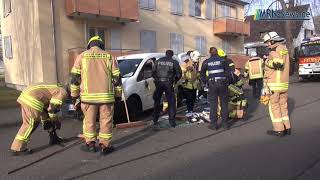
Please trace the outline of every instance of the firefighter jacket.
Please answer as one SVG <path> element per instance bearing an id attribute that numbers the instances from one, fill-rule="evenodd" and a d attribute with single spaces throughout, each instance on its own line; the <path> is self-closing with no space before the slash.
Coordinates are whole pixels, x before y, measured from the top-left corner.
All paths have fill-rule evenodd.
<path id="1" fill-rule="evenodd" d="M 263 59 L 262 59 L 258 57 L 253 57 L 248 60 L 248 61 L 245 65 L 245 74 L 247 74 L 248 75 L 250 80 L 263 78 L 263 69 L 264 64 Z"/>
<path id="2" fill-rule="evenodd" d="M 183 82 L 182 84 L 183 88 L 190 89 L 198 89 L 200 84 L 200 79 L 199 81 L 200 75 L 198 71 L 198 67 L 191 61 L 193 60 L 188 60 L 188 61 L 182 64 L 181 66 Z"/>
<path id="3" fill-rule="evenodd" d="M 18 103 L 24 106 L 27 106 L 41 113 L 42 112 L 48 112 L 49 117 L 53 120 L 57 117 L 57 114 L 60 110 L 61 106 L 63 102 L 67 97 L 68 95 L 64 88 L 62 86 L 54 84 L 50 85 L 42 83 L 41 83 L 30 86 L 23 90 L 17 101 L 18 101 Z"/>
<path id="4" fill-rule="evenodd" d="M 288 90 L 289 84 L 289 70 L 290 66 L 288 49 L 286 47 L 284 43 L 277 43 L 269 47 L 272 49 L 271 50 L 267 59 L 265 62 L 265 66 L 264 83 L 270 91 L 285 92 Z"/>
<path id="5" fill-rule="evenodd" d="M 156 61 L 153 69 L 152 76 L 153 77 L 155 82 L 159 82 L 160 81 L 165 82 L 169 82 L 173 83 L 174 81 L 176 82 L 180 80 L 182 76 L 182 72 L 179 63 L 171 58 L 167 57 L 163 57 Z"/>
<path id="6" fill-rule="evenodd" d="M 71 71 L 71 97 L 75 98 L 80 96 L 81 101 L 85 103 L 115 103 L 115 92 L 121 92 L 121 80 L 120 71 L 117 63 L 115 59 L 109 54 L 105 51 L 96 46 L 95 46 L 80 54 L 77 58 Z M 116 93 L 120 95 L 122 93 Z"/>
<path id="7" fill-rule="evenodd" d="M 235 71 L 235 65 L 233 61 L 229 58 L 225 58 L 225 60 L 231 72 L 234 73 Z"/>

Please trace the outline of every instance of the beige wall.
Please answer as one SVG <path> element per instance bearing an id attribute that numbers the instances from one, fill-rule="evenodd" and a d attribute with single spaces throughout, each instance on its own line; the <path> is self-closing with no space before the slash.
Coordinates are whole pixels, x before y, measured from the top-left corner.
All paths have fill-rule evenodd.
<path id="1" fill-rule="evenodd" d="M 170 47 L 170 33 L 178 33 L 184 35 L 184 51 L 195 49 L 195 35 L 206 36 L 208 49 L 211 46 L 222 47 L 222 39 L 226 38 L 230 39 L 232 52 L 242 52 L 243 47 L 243 37 L 219 37 L 214 35 L 212 30 L 213 20 L 202 19 L 189 16 L 189 7 L 188 0 L 184 0 L 184 11 L 183 16 L 172 15 L 170 12 L 170 0 L 157 0 L 157 6 L 156 11 L 140 10 L 139 22 L 134 22 L 126 24 L 121 24 L 110 21 L 103 21 L 96 18 L 89 18 L 85 19 L 66 17 L 65 1 L 59 0 L 53 0 L 54 4 L 54 27 L 52 23 L 51 0 L 12 0 L 12 13 L 2 21 L 2 31 L 4 36 L 11 35 L 13 42 L 13 54 L 14 58 L 10 60 L 5 59 L 6 73 L 6 82 L 11 84 L 26 85 L 34 82 L 47 81 L 53 81 L 57 80 L 62 83 L 67 82 L 69 75 L 69 51 L 74 48 L 85 47 L 87 41 L 86 36 L 88 27 L 100 27 L 108 29 L 119 29 L 121 33 L 121 49 L 140 49 L 140 32 L 143 30 L 152 30 L 157 32 L 157 48 L 158 52 L 163 52 Z M 213 18 L 215 17 L 216 3 L 213 3 Z M 239 5 L 238 7 L 238 16 L 243 13 Z"/>
<path id="2" fill-rule="evenodd" d="M 2 36 L 11 36 L 12 40 L 13 59 L 6 59 L 4 56 L 5 70 L 5 79 L 7 83 L 21 85 L 27 85 L 33 82 L 38 82 L 43 81 L 43 75 L 41 47 L 41 43 L 40 23 L 38 7 L 38 0 L 23 1 L 17 0 L 12 0 L 12 11 L 7 17 L 2 19 Z"/>

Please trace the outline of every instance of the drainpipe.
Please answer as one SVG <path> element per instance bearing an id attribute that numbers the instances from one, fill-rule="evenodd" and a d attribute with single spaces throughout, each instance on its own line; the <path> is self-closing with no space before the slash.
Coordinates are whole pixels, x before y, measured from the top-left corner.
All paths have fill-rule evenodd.
<path id="1" fill-rule="evenodd" d="M 57 83 L 59 82 L 58 69 L 58 58 L 56 50 L 57 49 L 56 38 L 56 29 L 55 24 L 56 26 L 55 19 L 55 0 L 51 0 L 51 5 L 52 19 L 53 35 L 53 41 L 54 45 L 53 49 L 54 53 L 55 65 L 56 81 Z"/>

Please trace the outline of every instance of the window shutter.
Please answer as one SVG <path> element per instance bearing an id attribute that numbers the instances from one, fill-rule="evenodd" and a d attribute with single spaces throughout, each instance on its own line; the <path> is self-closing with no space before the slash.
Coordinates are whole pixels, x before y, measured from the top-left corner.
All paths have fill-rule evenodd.
<path id="1" fill-rule="evenodd" d="M 156 0 L 149 0 L 148 8 L 155 10 L 156 8 Z"/>
<path id="2" fill-rule="evenodd" d="M 195 38 L 196 46 L 196 50 L 200 52 L 201 54 L 201 41 L 199 36 L 196 36 Z"/>
<path id="3" fill-rule="evenodd" d="M 177 54 L 182 53 L 184 50 L 184 36 L 183 35 L 179 35 L 179 49 Z"/>
<path id="4" fill-rule="evenodd" d="M 170 46 L 171 48 L 174 52 L 174 54 L 177 54 L 177 40 L 176 42 L 177 37 L 176 33 L 170 33 Z"/>
<path id="5" fill-rule="evenodd" d="M 177 10 L 178 14 L 183 15 L 183 7 L 184 3 L 183 5 L 183 0 L 177 0 Z"/>
<path id="6" fill-rule="evenodd" d="M 152 52 L 156 52 L 157 51 L 157 47 L 156 32 L 155 31 L 151 31 L 152 37 L 152 41 L 149 43 L 153 43 L 152 44 L 151 48 L 152 46 Z"/>
<path id="7" fill-rule="evenodd" d="M 207 42 L 205 37 L 202 37 L 201 40 L 201 54 L 203 55 L 207 54 Z"/>
<path id="8" fill-rule="evenodd" d="M 177 14 L 177 1 L 179 0 L 171 0 L 171 13 L 176 14 Z"/>
<path id="9" fill-rule="evenodd" d="M 3 37 L 4 43 L 4 52 L 5 58 L 10 59 L 14 58 L 13 57 L 12 46 L 11 36 L 5 36 Z"/>
<path id="10" fill-rule="evenodd" d="M 113 50 L 117 50 L 117 51 L 121 49 L 121 34 L 119 30 L 115 29 L 111 29 L 110 33 L 111 35 L 110 43 L 111 45 L 111 49 Z"/>
<path id="11" fill-rule="evenodd" d="M 146 40 L 146 36 L 147 32 L 145 31 L 141 31 L 140 34 L 140 48 L 143 53 L 146 52 L 146 45 L 147 47 Z"/>
<path id="12" fill-rule="evenodd" d="M 195 0 L 189 0 L 189 15 L 191 16 L 195 16 Z"/>
<path id="13" fill-rule="evenodd" d="M 206 7 L 207 5 L 206 10 L 206 18 L 208 19 L 212 19 L 212 0 L 206 0 Z"/>

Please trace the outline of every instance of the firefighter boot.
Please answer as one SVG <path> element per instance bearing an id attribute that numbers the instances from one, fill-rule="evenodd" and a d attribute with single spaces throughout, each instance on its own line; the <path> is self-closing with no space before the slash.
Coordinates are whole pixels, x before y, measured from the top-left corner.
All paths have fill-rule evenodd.
<path id="1" fill-rule="evenodd" d="M 113 146 L 109 146 L 107 147 L 104 145 L 100 143 L 99 145 L 101 149 L 101 153 L 99 154 L 103 155 L 107 155 L 113 152 L 115 149 Z"/>
<path id="2" fill-rule="evenodd" d="M 11 155 L 13 156 L 28 155 L 33 153 L 34 152 L 30 149 L 26 148 L 25 150 L 19 151 L 9 150 L 11 151 Z"/>
<path id="3" fill-rule="evenodd" d="M 268 130 L 267 133 L 268 135 L 281 137 L 285 136 L 285 131 L 280 131 Z"/>
<path id="4" fill-rule="evenodd" d="M 86 143 L 86 144 L 81 146 L 80 149 L 81 151 L 86 152 L 90 152 L 94 153 L 97 152 L 96 146 L 95 145 L 95 141 L 93 141 Z"/>
<path id="5" fill-rule="evenodd" d="M 287 129 L 285 129 L 285 135 L 291 135 L 291 128 Z"/>
<path id="6" fill-rule="evenodd" d="M 63 141 L 63 139 L 58 136 L 55 130 L 49 133 L 49 145 L 61 144 Z"/>

